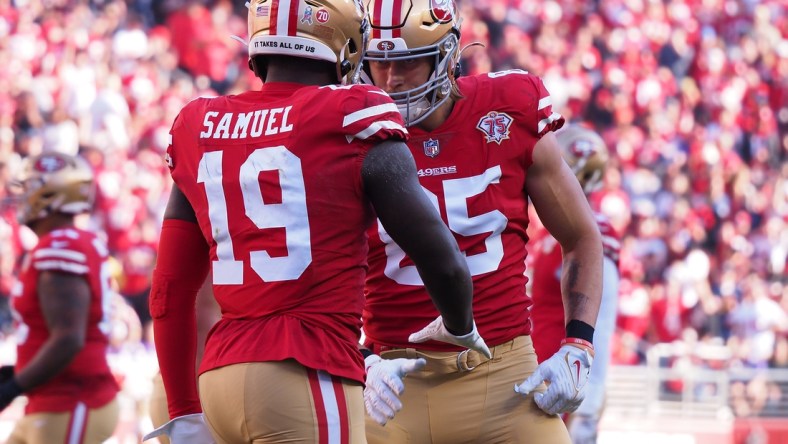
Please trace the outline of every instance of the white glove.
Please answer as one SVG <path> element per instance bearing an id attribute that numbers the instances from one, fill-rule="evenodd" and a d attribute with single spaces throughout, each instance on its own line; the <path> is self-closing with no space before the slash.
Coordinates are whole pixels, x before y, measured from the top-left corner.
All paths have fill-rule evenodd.
<path id="1" fill-rule="evenodd" d="M 420 369 L 426 364 L 426 359 L 410 359 L 402 358 L 386 360 L 377 355 L 371 355 L 364 359 L 367 372 L 366 385 L 364 391 L 364 402 L 366 410 L 369 416 L 382 426 L 386 424 L 403 407 L 398 397 L 404 390 L 403 379 L 407 373 Z"/>
<path id="2" fill-rule="evenodd" d="M 448 332 L 442 320 L 442 316 L 438 316 L 435 320 L 419 331 L 411 334 L 408 339 L 410 343 L 421 343 L 430 340 L 435 340 L 464 347 L 482 354 L 490 359 L 492 355 L 484 340 L 478 333 L 475 322 L 473 324 L 473 328 L 471 332 L 462 336 L 456 336 Z"/>
<path id="3" fill-rule="evenodd" d="M 171 444 L 215 444 L 215 441 L 204 421 L 204 417 L 202 413 L 197 413 L 177 417 L 173 419 L 144 436 L 143 441 L 162 435 L 166 435 L 169 439 Z"/>
<path id="4" fill-rule="evenodd" d="M 593 358 L 587 349 L 569 345 L 563 345 L 553 356 L 539 365 L 534 373 L 522 383 L 514 387 L 515 392 L 527 395 L 544 381 L 550 382 L 546 393 L 535 393 L 534 398 L 538 407 L 548 414 L 570 413 L 576 410 L 585 397 L 585 390 Z"/>
<path id="5" fill-rule="evenodd" d="M 572 440 L 573 444 L 597 444 L 598 424 L 598 418 L 588 415 L 573 414 L 570 418 L 568 426 L 569 433 Z"/>

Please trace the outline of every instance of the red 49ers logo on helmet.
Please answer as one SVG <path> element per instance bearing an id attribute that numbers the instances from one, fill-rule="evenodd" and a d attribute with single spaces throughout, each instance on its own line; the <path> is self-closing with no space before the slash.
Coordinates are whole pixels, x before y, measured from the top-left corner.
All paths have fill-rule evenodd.
<path id="1" fill-rule="evenodd" d="M 430 0 L 431 15 L 434 19 L 440 23 L 446 23 L 452 21 L 455 15 L 455 9 L 454 0 Z"/>
<path id="2" fill-rule="evenodd" d="M 594 145 L 594 143 L 589 140 L 583 139 L 578 139 L 571 145 L 570 150 L 572 154 L 579 158 L 587 159 L 596 153 L 597 149 Z"/>
<path id="3" fill-rule="evenodd" d="M 66 166 L 66 162 L 61 158 L 57 156 L 42 156 L 37 160 L 33 166 L 34 170 L 43 173 L 49 173 L 57 171 L 62 169 Z"/>

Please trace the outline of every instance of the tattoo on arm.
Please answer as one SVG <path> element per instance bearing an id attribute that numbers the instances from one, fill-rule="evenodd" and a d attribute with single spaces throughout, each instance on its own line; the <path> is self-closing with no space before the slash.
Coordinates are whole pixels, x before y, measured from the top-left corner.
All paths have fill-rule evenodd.
<path id="1" fill-rule="evenodd" d="M 576 288 L 580 279 L 580 264 L 573 260 L 568 264 L 567 269 L 566 276 L 567 293 L 571 302 L 571 312 L 569 313 L 570 317 L 580 315 L 578 314 L 583 313 L 590 302 L 590 298 L 583 292 L 577 290 Z"/>
<path id="2" fill-rule="evenodd" d="M 581 292 L 574 291 L 570 291 L 569 295 L 571 300 L 574 302 L 573 307 L 574 314 L 576 315 L 585 311 L 586 307 L 590 301 L 590 299 L 588 296 Z"/>
<path id="3" fill-rule="evenodd" d="M 569 291 L 573 291 L 577 284 L 579 278 L 580 266 L 576 261 L 572 261 L 568 264 L 567 277 L 567 283 Z"/>

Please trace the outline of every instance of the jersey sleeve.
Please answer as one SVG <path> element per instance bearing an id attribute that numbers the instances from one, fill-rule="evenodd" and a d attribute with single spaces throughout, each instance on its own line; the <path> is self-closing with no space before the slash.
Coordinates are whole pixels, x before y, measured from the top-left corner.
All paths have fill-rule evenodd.
<path id="1" fill-rule="evenodd" d="M 361 140 L 372 144 L 387 140 L 407 140 L 408 136 L 403 119 L 396 106 L 387 94 L 378 88 L 368 85 L 353 85 L 347 98 L 343 102 L 341 109 L 343 114 L 342 130 L 349 143 L 354 140 Z"/>
<path id="2" fill-rule="evenodd" d="M 164 158 L 165 162 L 168 167 L 174 180 L 178 176 L 177 171 L 188 163 L 184 158 L 190 151 L 195 153 L 194 149 L 190 150 L 188 144 L 196 140 L 191 136 L 188 124 L 189 116 L 196 115 L 198 108 L 204 106 L 206 98 L 197 98 L 186 104 L 174 120 L 169 135 L 169 139 Z"/>
<path id="3" fill-rule="evenodd" d="M 564 117 L 553 109 L 552 99 L 541 78 L 521 70 L 513 70 L 497 73 L 489 73 L 490 78 L 500 78 L 499 85 L 496 89 L 496 95 L 506 103 L 513 103 L 523 107 L 521 111 L 525 118 L 525 129 L 538 140 L 548 133 L 560 129 L 565 123 Z"/>
<path id="4" fill-rule="evenodd" d="M 175 159 L 179 157 L 175 152 L 175 145 L 174 141 L 178 136 L 178 129 L 183 128 L 184 110 L 182 110 L 176 117 L 170 130 L 168 138 L 168 144 L 165 152 L 164 159 L 167 166 L 170 169 L 171 173 L 175 166 Z"/>
<path id="5" fill-rule="evenodd" d="M 44 239 L 32 253 L 31 267 L 39 271 L 55 271 L 78 275 L 87 275 L 90 271 L 87 245 L 77 237 L 59 236 Z"/>
<path id="6" fill-rule="evenodd" d="M 560 128 L 564 125 L 565 121 L 564 117 L 557 112 L 553 110 L 552 99 L 542 80 L 537 77 L 533 77 L 538 95 L 539 99 L 537 105 L 535 114 L 536 118 L 535 124 L 537 137 L 541 138 L 548 132 L 554 131 Z"/>

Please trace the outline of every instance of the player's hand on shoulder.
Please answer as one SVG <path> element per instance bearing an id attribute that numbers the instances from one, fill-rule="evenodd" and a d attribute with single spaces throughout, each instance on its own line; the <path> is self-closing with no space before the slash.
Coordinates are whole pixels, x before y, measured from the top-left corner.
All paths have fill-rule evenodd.
<path id="1" fill-rule="evenodd" d="M 434 340 L 464 347 L 477 352 L 489 358 L 493 357 L 483 338 L 479 334 L 474 321 L 472 331 L 464 335 L 458 336 L 451 334 L 446 328 L 440 315 L 437 318 L 421 330 L 410 335 L 408 339 L 410 343 L 421 343 L 430 340 Z"/>
<path id="2" fill-rule="evenodd" d="M 144 436 L 143 441 L 159 436 L 164 435 L 168 437 L 171 444 L 215 444 L 215 441 L 206 424 L 202 413 L 197 413 L 177 417 L 168 422 Z"/>
<path id="3" fill-rule="evenodd" d="M 562 346 L 553 356 L 539 365 L 534 373 L 522 383 L 514 387 L 515 391 L 526 396 L 533 391 L 545 381 L 549 382 L 546 393 L 534 392 L 534 399 L 538 407 L 548 414 L 570 413 L 576 410 L 584 399 L 591 366 L 593 361 L 593 346 L 583 346 L 565 343 Z"/>
<path id="4" fill-rule="evenodd" d="M 364 402 L 367 413 L 380 425 L 385 425 L 403 407 L 399 397 L 405 388 L 403 378 L 409 373 L 423 367 L 427 362 L 423 359 L 410 359 L 402 358 L 387 360 L 373 354 L 364 359 L 367 374 L 364 392 Z"/>

